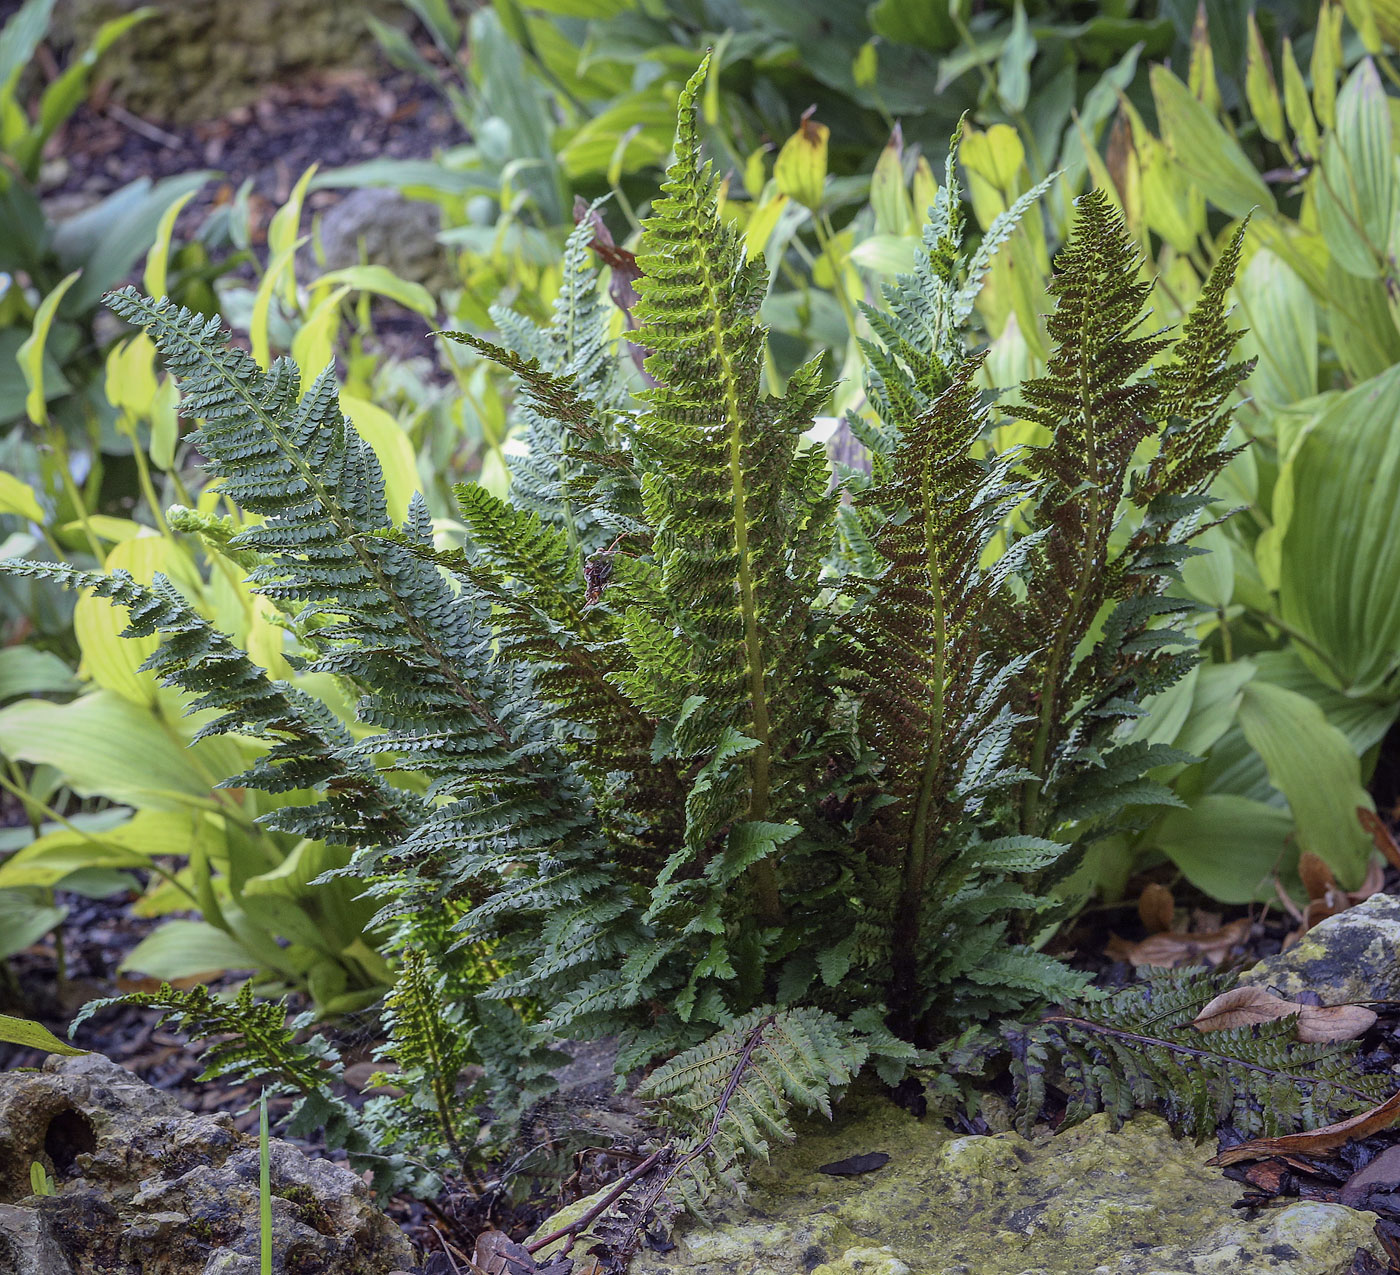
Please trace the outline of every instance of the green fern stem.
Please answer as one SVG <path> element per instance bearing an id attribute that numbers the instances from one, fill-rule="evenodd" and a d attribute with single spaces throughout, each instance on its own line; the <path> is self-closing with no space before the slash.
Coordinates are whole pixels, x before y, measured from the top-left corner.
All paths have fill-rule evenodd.
<path id="1" fill-rule="evenodd" d="M 729 425 L 729 461 L 739 593 L 744 629 L 745 652 L 754 738 L 759 742 L 750 763 L 750 797 L 747 818 L 756 821 L 766 820 L 769 812 L 771 752 L 771 728 L 766 689 L 764 654 L 758 618 L 748 540 L 747 489 L 743 465 L 742 416 L 733 367 L 726 348 L 721 297 L 707 256 L 701 255 L 705 262 L 704 283 L 716 351 L 720 359 Z M 767 857 L 752 867 L 759 919 L 766 925 L 781 925 L 784 913 L 775 866 Z"/>
<path id="2" fill-rule="evenodd" d="M 1103 515 L 1099 477 L 1099 462 L 1094 425 L 1089 406 L 1093 400 L 1090 379 L 1090 359 L 1085 358 L 1079 374 L 1085 444 L 1093 479 L 1089 485 L 1089 533 L 1078 557 L 1079 569 L 1069 610 L 1054 639 L 1041 688 L 1039 720 L 1030 758 L 1029 770 L 1037 777 L 1026 782 L 1022 810 L 1022 832 L 1041 836 L 1041 798 L 1046 777 L 1045 770 L 1058 706 L 1058 691 L 1063 665 L 1072 652 L 1069 643 L 1078 630 L 1081 612 L 1093 583 L 1099 573 L 1098 557 Z"/>
<path id="3" fill-rule="evenodd" d="M 917 958 L 921 908 L 932 861 L 935 829 L 930 818 L 942 766 L 947 662 L 947 622 L 938 545 L 936 494 L 932 489 L 931 476 L 925 468 L 922 485 L 929 595 L 933 603 L 933 674 L 927 733 L 929 745 L 925 753 L 905 857 L 903 890 L 896 910 L 893 951 L 892 1001 L 897 1016 L 906 1015 L 917 986 Z"/>

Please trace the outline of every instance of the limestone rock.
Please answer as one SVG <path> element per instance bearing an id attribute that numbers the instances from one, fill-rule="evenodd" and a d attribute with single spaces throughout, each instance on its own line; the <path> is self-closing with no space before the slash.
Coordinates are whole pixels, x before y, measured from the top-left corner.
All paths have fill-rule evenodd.
<path id="1" fill-rule="evenodd" d="M 719 1202 L 708 1222 L 682 1221 L 667 1254 L 644 1250 L 631 1262 L 630 1275 L 1082 1275 L 1344 1275 L 1358 1247 L 1378 1254 L 1373 1215 L 1330 1204 L 1302 1202 L 1249 1215 L 1232 1209 L 1241 1188 L 1204 1164 L 1214 1148 L 1179 1141 L 1160 1118 L 1140 1113 L 1116 1132 L 1102 1115 L 1057 1135 L 1026 1141 L 1015 1133 L 960 1138 L 921 1122 L 879 1097 L 855 1096 L 842 1105 L 833 1124 L 808 1123 L 795 1146 L 775 1151 L 770 1165 L 758 1166 L 748 1202 Z M 875 1150 L 890 1154 L 884 1169 L 857 1177 L 831 1177 L 816 1171 L 822 1165 Z M 547 1222 L 541 1233 L 555 1228 L 568 1213 Z"/>
<path id="2" fill-rule="evenodd" d="M 1264 960 L 1241 975 L 1241 982 L 1265 986 L 1277 986 L 1286 997 L 1305 991 L 1317 992 L 1324 1004 L 1400 999 L 1400 896 L 1378 894 L 1319 923 L 1289 950 Z"/>
<path id="3" fill-rule="evenodd" d="M 32 1275 L 77 1275 L 110 1269 L 132 1275 L 257 1275 L 259 1246 L 258 1148 L 256 1140 L 237 1132 L 226 1114 L 196 1115 L 100 1055 L 49 1059 L 42 1071 L 0 1072 L 0 1271 Z M 411 1246 L 396 1226 L 375 1209 L 370 1189 L 354 1174 L 325 1160 L 309 1159 L 291 1144 L 273 1139 L 270 1148 L 275 1253 L 283 1270 L 301 1275 L 381 1275 L 412 1264 Z M 31 1195 L 30 1166 L 36 1160 L 54 1177 L 54 1195 Z"/>
<path id="4" fill-rule="evenodd" d="M 386 267 L 402 278 L 419 283 L 432 283 L 447 272 L 447 259 L 436 239 L 441 223 L 440 210 L 433 204 L 408 199 L 394 189 L 364 188 L 355 190 L 325 211 L 320 222 L 320 238 L 328 270 L 357 265 L 363 260 Z"/>

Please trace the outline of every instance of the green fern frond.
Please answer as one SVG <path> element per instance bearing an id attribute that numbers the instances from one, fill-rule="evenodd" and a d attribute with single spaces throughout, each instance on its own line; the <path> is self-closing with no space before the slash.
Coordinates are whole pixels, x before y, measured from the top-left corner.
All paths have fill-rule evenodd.
<path id="1" fill-rule="evenodd" d="M 1157 1108 L 1184 1133 L 1201 1139 L 1226 1122 L 1247 1136 L 1275 1136 L 1301 1126 L 1320 1126 L 1381 1102 L 1392 1089 L 1384 1076 L 1362 1074 L 1358 1067 L 1356 1043 L 1312 1044 L 1297 1040 L 1294 1019 L 1203 1033 L 1191 1025 L 1204 1006 L 1234 982 L 1229 974 L 1161 974 L 1105 996 L 1078 1000 L 1031 1026 L 1006 1032 L 1013 1054 L 1012 1073 L 1018 1087 L 1019 1124 L 1027 1133 L 1044 1100 L 1047 1072 L 1052 1062 L 1062 1069 L 1071 1101 L 1067 1119 L 1073 1123 L 1101 1109 L 1121 1121 L 1136 1107 Z"/>

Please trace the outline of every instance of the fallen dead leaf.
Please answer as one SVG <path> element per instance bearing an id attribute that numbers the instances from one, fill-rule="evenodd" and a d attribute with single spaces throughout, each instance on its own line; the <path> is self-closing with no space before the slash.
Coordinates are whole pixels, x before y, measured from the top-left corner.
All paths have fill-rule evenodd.
<path id="1" fill-rule="evenodd" d="M 1297 1015 L 1296 1033 L 1299 1040 L 1308 1043 L 1338 1042 L 1357 1038 L 1371 1028 L 1378 1018 L 1375 1012 L 1361 1005 L 1349 1004 L 1330 1006 L 1312 1005 L 1286 999 L 1257 985 L 1232 988 L 1216 997 L 1204 1007 L 1193 1021 L 1193 1027 L 1204 1033 L 1262 1024 Z"/>
<path id="2" fill-rule="evenodd" d="M 1400 1091 L 1382 1103 L 1348 1119 L 1310 1131 L 1270 1138 L 1253 1139 L 1227 1149 L 1211 1159 L 1208 1164 L 1222 1167 L 1271 1155 L 1296 1154 L 1314 1155 L 1340 1147 L 1351 1139 L 1361 1139 L 1388 1127 L 1400 1119 Z"/>
<path id="3" fill-rule="evenodd" d="M 1278 996 L 1262 987 L 1254 986 L 1239 986 L 1222 993 L 1205 1005 L 1191 1024 L 1203 1033 L 1271 1022 L 1300 1012 L 1303 1006 Z"/>
<path id="4" fill-rule="evenodd" d="M 1335 887 L 1335 879 L 1330 869 L 1322 859 L 1311 851 L 1305 851 L 1300 855 L 1298 868 L 1300 879 L 1310 900 L 1323 899 L 1327 893 Z"/>
<path id="5" fill-rule="evenodd" d="M 1106 946 L 1107 955 L 1114 960 L 1125 960 L 1133 964 L 1166 968 L 1198 963 L 1220 964 L 1248 940 L 1252 927 L 1251 919 L 1244 917 L 1213 931 L 1190 933 L 1159 933 L 1137 942 L 1131 942 L 1115 935 L 1110 938 Z"/>
<path id="6" fill-rule="evenodd" d="M 1374 843 L 1379 851 L 1393 867 L 1400 869 L 1400 847 L 1386 825 L 1377 813 L 1364 807 L 1357 807 L 1356 811 L 1358 820 L 1365 831 L 1372 836 Z"/>
<path id="7" fill-rule="evenodd" d="M 1377 1022 L 1377 1014 L 1366 1006 L 1351 1004 L 1331 1006 L 1300 1006 L 1297 1030 L 1299 1040 L 1308 1043 L 1340 1042 L 1359 1038 Z"/>
<path id="8" fill-rule="evenodd" d="M 1168 932 L 1172 929 L 1175 913 L 1175 901 L 1171 889 L 1155 881 L 1144 886 L 1138 902 L 1138 912 L 1144 926 L 1150 933 Z"/>

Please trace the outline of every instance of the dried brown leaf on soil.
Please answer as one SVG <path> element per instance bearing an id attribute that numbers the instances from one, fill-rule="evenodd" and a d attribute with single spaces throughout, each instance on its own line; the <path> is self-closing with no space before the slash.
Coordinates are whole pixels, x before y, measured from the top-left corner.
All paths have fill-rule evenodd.
<path id="1" fill-rule="evenodd" d="M 1193 1021 L 1193 1026 L 1203 1033 L 1261 1024 L 1297 1015 L 1296 1031 L 1299 1040 L 1310 1043 L 1338 1042 L 1357 1038 L 1375 1024 L 1377 1017 L 1374 1011 L 1360 1005 L 1316 1006 L 1289 1000 L 1261 987 L 1245 986 L 1231 989 L 1216 997 L 1204 1007 Z"/>
<path id="2" fill-rule="evenodd" d="M 1128 961 L 1133 964 L 1169 968 L 1198 963 L 1219 964 L 1244 945 L 1250 937 L 1253 922 L 1246 916 L 1214 930 L 1191 933 L 1158 933 L 1135 943 L 1113 935 L 1106 946 L 1106 953 L 1111 959 Z"/>
<path id="3" fill-rule="evenodd" d="M 1382 1103 L 1348 1119 L 1312 1130 L 1278 1137 L 1253 1139 L 1226 1149 L 1209 1161 L 1210 1165 L 1223 1166 L 1274 1155 L 1298 1154 L 1315 1155 L 1338 1148 L 1350 1140 L 1364 1138 L 1390 1126 L 1400 1119 L 1400 1091 Z"/>
<path id="4" fill-rule="evenodd" d="M 1144 926 L 1150 933 L 1168 932 L 1172 929 L 1175 913 L 1175 901 L 1171 889 L 1159 883 L 1153 882 L 1146 885 L 1143 889 L 1138 902 L 1138 912 Z"/>
<path id="5" fill-rule="evenodd" d="M 1387 826 L 1377 813 L 1364 807 L 1357 807 L 1357 817 L 1363 829 L 1372 836 L 1375 845 L 1391 866 L 1400 869 L 1400 847 Z"/>

